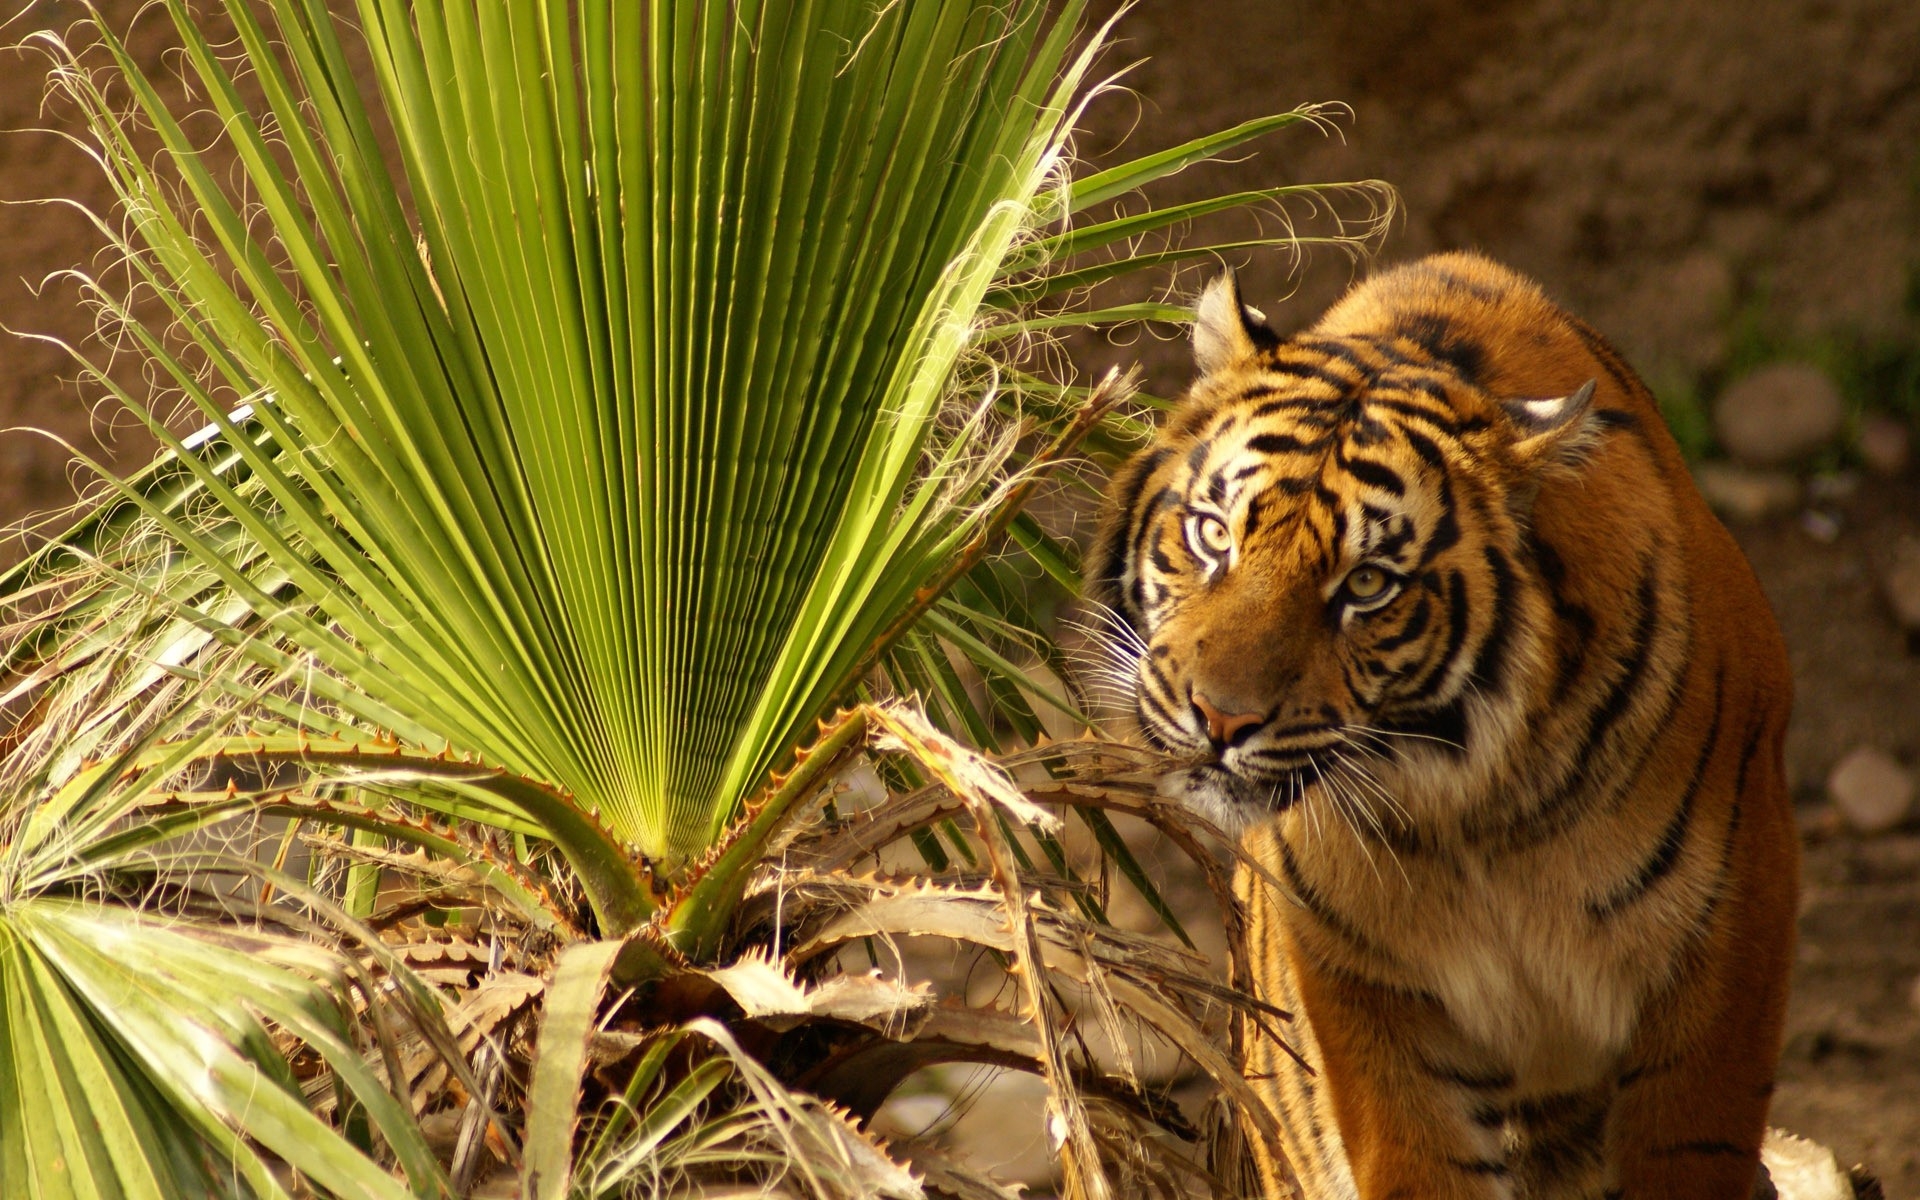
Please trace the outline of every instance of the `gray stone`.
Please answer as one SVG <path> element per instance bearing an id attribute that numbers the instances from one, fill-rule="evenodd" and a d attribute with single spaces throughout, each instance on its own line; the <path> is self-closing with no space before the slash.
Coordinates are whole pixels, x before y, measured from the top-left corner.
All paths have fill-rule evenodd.
<path id="1" fill-rule="evenodd" d="M 1882 413 L 1872 413 L 1863 418 L 1857 437 L 1857 447 L 1861 460 L 1870 471 L 1884 477 L 1898 476 L 1906 469 L 1911 459 L 1912 441 L 1911 431 L 1905 422 Z"/>
<path id="2" fill-rule="evenodd" d="M 1920 634 L 1920 540 L 1904 536 L 1896 546 L 1892 562 L 1881 578 L 1882 592 L 1896 619 L 1909 634 Z"/>
<path id="3" fill-rule="evenodd" d="M 1829 796 L 1849 826 L 1862 833 L 1878 833 L 1894 828 L 1907 816 L 1912 807 L 1915 785 L 1912 775 L 1896 759 L 1874 747 L 1859 747 L 1847 754 L 1835 767 L 1829 776 L 1827 786 Z"/>
<path id="4" fill-rule="evenodd" d="M 1844 406 L 1838 389 L 1826 374 L 1810 364 L 1789 362 L 1767 365 L 1737 380 L 1723 391 L 1713 408 L 1715 430 L 1722 445 L 1735 460 L 1751 466 L 1780 466 L 1800 461 L 1835 439 L 1844 421 Z"/>
<path id="5" fill-rule="evenodd" d="M 1744 521 L 1753 521 L 1790 512 L 1799 506 L 1803 493 L 1796 477 L 1782 471 L 1757 469 L 1726 462 L 1707 462 L 1696 465 L 1693 472 L 1696 484 L 1707 501 L 1721 515 Z"/>

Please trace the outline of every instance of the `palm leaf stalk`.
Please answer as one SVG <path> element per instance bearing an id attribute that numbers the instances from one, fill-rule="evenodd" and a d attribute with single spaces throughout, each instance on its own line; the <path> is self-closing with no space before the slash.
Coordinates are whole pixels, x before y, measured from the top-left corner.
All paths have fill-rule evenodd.
<path id="1" fill-rule="evenodd" d="M 1111 200 L 1319 113 L 1309 109 L 1252 122 L 1074 181 L 1069 147 L 1106 30 L 1083 34 L 1081 0 L 685 2 L 355 0 L 353 35 L 323 0 L 166 2 L 198 109 L 177 108 L 103 23 L 88 50 L 43 33 L 56 91 L 84 114 L 120 211 L 95 223 L 119 253 L 132 292 L 81 277 L 117 345 L 140 353 L 161 387 L 135 395 L 80 355 L 85 374 L 155 433 L 163 453 L 1 580 L 0 709 L 17 717 L 0 746 L 0 995 L 19 1034 L 0 1045 L 0 1083 L 18 1099 L 44 1073 L 63 1081 L 50 1116 L 8 1105 L 0 1165 L 49 1194 L 285 1194 L 285 1171 L 332 1195 L 464 1192 L 487 1154 L 522 1172 L 525 1195 L 603 1194 L 725 1177 L 819 1193 L 920 1194 L 855 1128 L 908 1072 L 932 1061 L 985 1061 L 1043 1071 L 1073 1125 L 1076 1191 L 1116 1195 L 1101 1162 L 1165 1109 L 1047 1031 L 1063 1009 L 1041 972 L 1132 995 L 1156 1026 L 1231 1090 L 1231 1062 L 1190 1030 L 1224 1002 L 1193 967 L 1103 931 L 1104 898 L 1072 865 L 1062 827 L 946 734 L 998 751 L 1040 740 L 1040 708 L 1086 718 L 1028 665 L 1066 672 L 1028 595 L 1033 577 L 1072 584 L 1073 551 L 1020 511 L 1043 472 L 1139 434 L 1119 380 L 1088 388 L 1048 375 L 1050 339 L 1077 328 L 1185 318 L 1173 305 L 1085 306 L 1088 292 L 1147 268 L 1294 236 L 1149 247 L 1199 215 L 1324 198 L 1321 189 L 1270 189 L 1102 218 Z M 898 1051 L 911 997 L 869 1010 L 826 988 L 850 944 L 915 935 L 960 937 L 1026 975 L 1024 1010 L 945 1025 L 930 1054 Z M 954 919 L 852 878 L 834 849 L 915 846 Z M 880 763 L 908 792 L 858 831 L 834 817 L 835 782 L 883 737 L 909 749 Z M 492 952 L 393 941 L 409 911 L 483 913 Z M 1094 795 L 1062 794 L 1123 877 L 1178 928 Z M 780 1050 L 785 1029 L 818 1017 L 865 1030 L 827 1058 Z M 849 703 L 890 679 L 927 694 L 937 729 L 901 708 Z M 272 853 L 204 851 L 264 818 L 291 822 Z M 728 965 L 746 953 L 803 998 L 772 1007 Z M 1349 249 L 1384 224 L 1391 194 L 1357 183 L 1371 219 L 1328 239 Z M 791 912 L 775 852 L 841 866 L 813 870 Z M 75 947 L 144 937 L 167 949 L 117 963 Z M 204 1087 L 169 1085 L 190 1050 L 218 1066 Z M 1084 763 L 1062 750 L 1033 760 L 1049 780 L 1080 778 Z M 928 1158 L 920 1176 L 970 1195 L 964 1175 Z M 458 1138 L 428 1151 L 426 1124 L 451 1113 Z M 652 1032 L 603 1045 L 620 1019 Z M 822 932 L 849 905 L 872 918 Z M 308 878 L 280 869 L 298 841 Z M 206 1014 L 170 1031 L 168 1009 Z M 203 428 L 181 437 L 171 404 Z"/>

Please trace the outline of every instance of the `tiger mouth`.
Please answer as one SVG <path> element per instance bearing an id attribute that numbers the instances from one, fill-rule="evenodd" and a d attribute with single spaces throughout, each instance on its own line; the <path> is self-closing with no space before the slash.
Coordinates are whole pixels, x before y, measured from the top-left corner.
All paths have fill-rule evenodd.
<path id="1" fill-rule="evenodd" d="M 1196 783 L 1216 789 L 1239 804 L 1278 813 L 1287 811 L 1306 797 L 1310 789 L 1321 781 L 1321 770 L 1314 758 L 1308 757 L 1298 763 L 1280 767 L 1264 767 L 1256 771 L 1232 768 L 1215 758 L 1204 759 L 1188 768 L 1190 778 Z"/>

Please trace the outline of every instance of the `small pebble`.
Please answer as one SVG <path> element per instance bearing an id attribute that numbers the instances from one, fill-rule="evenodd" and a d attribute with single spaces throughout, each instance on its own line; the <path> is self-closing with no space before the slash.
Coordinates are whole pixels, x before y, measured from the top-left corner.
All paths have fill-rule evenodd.
<path id="1" fill-rule="evenodd" d="M 1751 468 L 1725 462 L 1704 462 L 1694 467 L 1694 478 L 1702 494 L 1712 508 L 1724 516 L 1750 522 L 1790 512 L 1801 503 L 1802 490 L 1798 480 L 1786 472 Z"/>
<path id="2" fill-rule="evenodd" d="M 1905 470 L 1911 460 L 1912 436 L 1907 424 L 1896 418 L 1880 413 L 1872 413 L 1862 419 L 1857 438 L 1857 448 L 1862 462 L 1875 474 L 1887 477 L 1897 476 Z"/>
<path id="3" fill-rule="evenodd" d="M 1841 524 L 1838 517 L 1831 513 L 1819 510 L 1810 509 L 1801 513 L 1799 520 L 1800 527 L 1808 536 L 1823 544 L 1831 544 L 1837 539 L 1841 531 Z"/>
<path id="4" fill-rule="evenodd" d="M 1734 459 L 1747 465 L 1767 467 L 1787 465 L 1803 459 L 1833 441 L 1840 431 L 1846 414 L 1842 397 L 1832 380 L 1820 369 L 1808 363 L 1784 362 L 1766 365 L 1735 381 L 1723 391 L 1713 406 L 1714 428 L 1720 442 Z"/>
<path id="5" fill-rule="evenodd" d="M 1904 536 L 1895 547 L 1893 561 L 1881 578 L 1882 591 L 1896 619 L 1909 634 L 1920 633 L 1920 539 Z"/>
<path id="6" fill-rule="evenodd" d="M 1827 781 L 1827 793 L 1850 827 L 1861 833 L 1880 833 L 1898 826 L 1911 810 L 1915 789 L 1914 778 L 1899 762 L 1884 752 L 1872 747 L 1859 747 L 1849 753 L 1835 766 Z"/>
<path id="7" fill-rule="evenodd" d="M 1858 492 L 1861 481 L 1860 474 L 1852 471 L 1836 471 L 1813 476 L 1806 482 L 1806 492 L 1809 502 L 1819 504 L 1840 504 L 1852 499 Z"/>

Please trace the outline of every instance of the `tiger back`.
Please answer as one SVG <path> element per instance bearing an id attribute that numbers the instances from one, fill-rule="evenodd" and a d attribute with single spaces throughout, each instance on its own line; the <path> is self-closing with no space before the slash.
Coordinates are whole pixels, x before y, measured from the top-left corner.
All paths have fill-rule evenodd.
<path id="1" fill-rule="evenodd" d="M 1136 635 L 1112 640 L 1133 678 L 1143 736 L 1189 761 L 1162 789 L 1230 828 L 1284 890 L 1241 870 L 1255 978 L 1265 1000 L 1298 1015 L 1287 1034 L 1312 1074 L 1267 1038 L 1252 1038 L 1247 1072 L 1285 1130 L 1281 1149 L 1311 1197 L 1613 1197 L 1745 1200 L 1752 1189 L 1780 1045 L 1796 912 L 1798 847 L 1781 754 L 1792 686 L 1783 644 L 1750 566 L 1699 496 L 1646 388 L 1607 343 L 1521 277 L 1478 256 L 1451 253 L 1387 271 L 1358 287 L 1306 333 L 1281 340 L 1247 313 L 1230 276 L 1207 290 L 1193 335 L 1200 376 L 1151 444 L 1117 474 L 1088 575 L 1088 597 Z"/>

